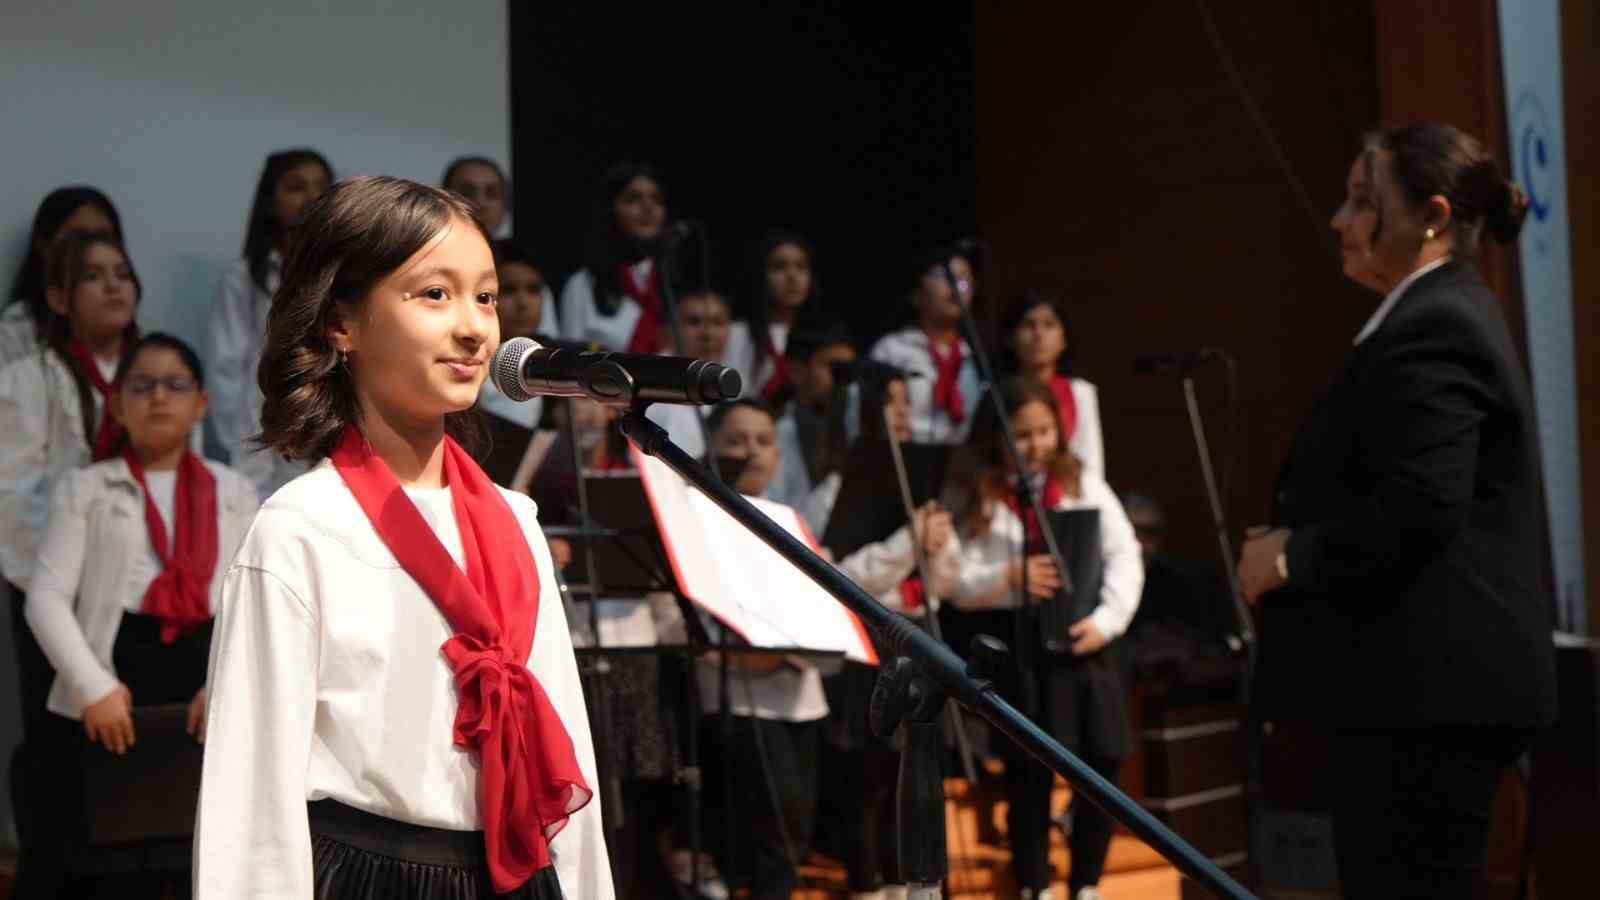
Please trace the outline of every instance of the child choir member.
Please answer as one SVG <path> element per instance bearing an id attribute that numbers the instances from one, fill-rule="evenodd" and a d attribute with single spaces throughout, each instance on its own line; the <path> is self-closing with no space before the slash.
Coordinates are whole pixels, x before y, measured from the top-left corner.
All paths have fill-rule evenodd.
<path id="1" fill-rule="evenodd" d="M 251 478 L 264 498 L 305 470 L 303 466 L 288 463 L 276 454 L 261 450 L 250 441 L 259 429 L 262 398 L 256 376 L 272 296 L 277 289 L 291 232 L 305 208 L 327 189 L 335 176 L 326 159 L 313 149 L 292 149 L 268 155 L 258 180 L 247 225 L 242 254 L 223 275 L 218 298 L 209 315 L 209 368 L 212 376 L 210 417 L 217 437 L 231 464 Z"/>
<path id="2" fill-rule="evenodd" d="M 0 367 L 37 350 L 42 336 L 42 327 L 49 316 L 44 293 L 49 249 L 62 237 L 73 232 L 102 232 L 111 234 L 120 244 L 123 240 L 119 214 L 109 198 L 91 186 L 70 186 L 54 189 L 40 203 L 32 222 L 25 256 L 17 271 L 0 313 Z"/>
<path id="3" fill-rule="evenodd" d="M 1060 431 L 1068 448 L 1080 461 L 1084 471 L 1105 480 L 1104 452 L 1097 389 L 1089 381 L 1069 375 L 1070 341 L 1065 305 L 1057 295 L 1031 289 L 1018 296 L 1009 307 L 1002 332 L 1008 342 L 1007 349 L 1014 360 L 1017 374 L 1024 379 L 1047 386 L 1055 396 L 1060 414 Z"/>
<path id="4" fill-rule="evenodd" d="M 195 847 L 195 890 L 200 897 L 431 898 L 612 898 L 585 704 L 548 550 L 529 498 L 495 487 L 467 453 L 476 436 L 471 411 L 499 340 L 496 272 L 487 234 L 458 196 L 402 179 L 366 176 L 337 184 L 309 207 L 292 240 L 270 316 L 261 367 L 263 440 L 269 449 L 315 465 L 265 502 L 225 577 L 210 669 L 206 751 Z"/>
<path id="5" fill-rule="evenodd" d="M 1018 510 L 1014 477 L 1001 447 L 996 416 L 984 414 L 974 431 L 984 467 L 974 504 L 957 515 L 963 523 L 960 574 L 953 598 L 958 626 L 947 629 L 953 645 L 964 646 L 957 634 L 990 633 L 1009 641 L 1014 666 L 1000 677 L 1001 690 L 1098 772 L 1114 782 L 1119 762 L 1130 749 L 1123 670 L 1112 644 L 1125 630 L 1137 608 L 1143 577 L 1140 548 L 1118 498 L 1100 478 L 1086 471 L 1061 438 L 1060 413 L 1050 386 L 1014 378 L 1002 383 L 1002 396 L 1031 489 L 1041 495 L 1047 510 L 1098 509 L 1104 574 L 1097 603 L 1090 614 L 1069 627 L 1070 653 L 1046 652 L 1033 607 L 1053 596 L 1063 580 L 1047 552 L 1031 509 Z M 1002 746 L 1013 862 L 1024 897 L 1050 898 L 1049 819 L 1053 773 L 1006 741 Z M 1069 880 L 1070 900 L 1095 900 L 1113 829 L 1113 821 L 1092 804 L 1081 804 L 1075 818 L 1070 843 L 1072 867 Z"/>
<path id="6" fill-rule="evenodd" d="M 919 443 L 963 444 L 972 426 L 971 421 L 979 399 L 980 384 L 972 350 L 961 333 L 963 307 L 973 302 L 975 274 L 971 259 L 953 249 L 938 248 L 921 259 L 909 297 L 915 318 L 912 324 L 884 336 L 873 346 L 870 357 L 906 372 L 910 377 L 913 434 Z M 946 271 L 956 279 L 953 286 Z"/>
<path id="7" fill-rule="evenodd" d="M 541 335 L 552 305 L 543 272 L 525 249 L 509 240 L 499 240 L 493 245 L 500 288 L 498 313 L 502 343 L 516 337 L 525 337 L 548 343 Z M 537 395 L 524 402 L 513 401 L 500 392 L 491 379 L 485 379 L 478 398 L 491 439 L 490 448 L 483 462 L 484 469 L 498 485 L 511 487 L 516 474 L 542 421 L 545 408 L 544 398 Z"/>
<path id="8" fill-rule="evenodd" d="M 499 164 L 484 156 L 467 156 L 454 159 L 448 164 L 440 181 L 441 187 L 460 196 L 471 204 L 477 217 L 491 236 L 497 239 L 509 238 L 511 234 L 510 207 L 510 184 Z"/>
<path id="9" fill-rule="evenodd" d="M 739 369 L 745 380 L 745 395 L 758 397 L 776 409 L 786 401 L 794 386 L 786 351 L 789 338 L 802 316 L 817 310 L 819 294 L 813 266 L 814 251 L 810 242 L 796 233 L 778 230 L 764 236 L 758 246 L 752 303 L 747 320 L 733 323 L 728 344 L 728 364 Z"/>
<path id="10" fill-rule="evenodd" d="M 665 189 L 655 169 L 647 164 L 621 163 L 605 172 L 592 213 L 585 254 L 585 267 L 570 277 L 562 290 L 560 302 L 561 336 L 567 340 L 632 353 L 657 353 L 666 346 L 669 333 L 662 278 L 656 260 L 665 227 L 667 212 Z"/>
<path id="11" fill-rule="evenodd" d="M 42 861 L 71 838 L 79 804 L 60 799 L 81 797 L 80 752 L 83 736 L 120 756 L 138 740 L 131 712 L 135 706 L 188 703 L 188 730 L 203 740 L 206 671 L 213 614 L 224 568 L 236 550 L 258 506 L 254 485 L 220 463 L 203 461 L 191 448 L 191 437 L 206 408 L 201 362 L 193 350 L 175 337 L 157 333 L 142 337 L 125 357 L 113 381 L 110 409 L 125 431 L 119 452 L 103 461 L 65 474 L 54 489 L 49 522 L 27 594 L 26 619 L 55 672 L 48 699 L 51 760 L 42 760 L 24 789 L 36 797 L 49 792 L 53 802 L 28 803 L 35 813 L 18 896 L 43 896 L 50 873 Z M 188 896 L 188 871 L 117 880 L 116 897 L 159 896 L 168 885 Z"/>

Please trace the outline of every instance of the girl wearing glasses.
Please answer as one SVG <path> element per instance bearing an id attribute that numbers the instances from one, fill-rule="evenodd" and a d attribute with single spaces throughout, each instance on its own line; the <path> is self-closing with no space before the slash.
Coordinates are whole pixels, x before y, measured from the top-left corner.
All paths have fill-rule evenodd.
<path id="1" fill-rule="evenodd" d="M 25 618 L 56 673 L 48 696 L 47 741 L 66 767 L 48 783 L 71 787 L 79 725 L 89 740 L 121 756 L 138 740 L 131 713 L 134 706 L 188 703 L 188 733 L 203 741 L 206 673 L 213 608 L 220 589 L 222 567 L 232 558 L 258 506 L 254 486 L 242 475 L 218 463 L 203 461 L 192 449 L 192 435 L 207 407 L 201 362 L 190 346 L 169 335 L 153 333 L 136 342 L 117 367 L 106 407 L 122 429 L 110 458 L 64 475 L 54 489 L 49 520 L 27 595 Z M 145 884 L 118 883 L 119 896 L 160 896 L 168 883 L 187 890 L 188 870 L 180 864 L 172 873 L 147 877 Z"/>

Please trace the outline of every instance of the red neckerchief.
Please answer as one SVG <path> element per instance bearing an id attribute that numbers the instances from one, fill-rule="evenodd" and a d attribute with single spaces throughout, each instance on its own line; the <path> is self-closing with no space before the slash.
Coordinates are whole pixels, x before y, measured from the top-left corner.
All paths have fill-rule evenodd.
<path id="1" fill-rule="evenodd" d="M 654 354 L 661 351 L 661 330 L 663 326 L 665 305 L 660 286 L 660 267 L 652 264 L 646 283 L 642 286 L 636 283 L 631 265 L 624 263 L 618 265 L 616 273 L 625 295 L 635 301 L 640 308 L 640 314 L 626 349 L 629 353 Z"/>
<path id="2" fill-rule="evenodd" d="M 110 402 L 112 386 L 103 375 L 91 351 L 82 341 L 74 340 L 67 345 L 68 353 L 79 370 L 90 382 L 101 397 L 102 405 L 100 420 L 96 429 L 91 458 L 97 462 L 107 459 L 115 454 L 115 449 L 125 435 L 125 428 L 111 415 Z"/>
<path id="3" fill-rule="evenodd" d="M 173 540 L 169 542 L 167 528 L 150 494 L 144 466 L 132 447 L 125 447 L 121 455 L 145 495 L 144 512 L 151 542 L 164 570 L 148 585 L 140 611 L 161 620 L 161 642 L 168 644 L 212 618 L 209 595 L 219 553 L 217 488 L 215 478 L 198 455 L 188 450 L 177 467 L 174 508 Z"/>
<path id="4" fill-rule="evenodd" d="M 769 327 L 758 339 L 765 354 L 774 363 L 774 373 L 761 388 L 760 397 L 769 404 L 776 404 L 793 385 L 785 356 L 777 348 Z"/>
<path id="5" fill-rule="evenodd" d="M 1043 552 L 1046 545 L 1032 504 L 1025 510 L 1019 509 L 1018 499 L 1014 491 L 1006 495 L 1005 503 L 1024 524 L 1025 534 L 1025 545 L 1024 552 L 1028 554 Z M 1065 498 L 1065 492 L 1060 482 L 1054 477 L 1046 479 L 1043 490 L 1043 506 L 1047 512 L 1054 509 L 1062 503 Z"/>
<path id="6" fill-rule="evenodd" d="M 1078 423 L 1078 410 L 1070 378 L 1059 374 L 1052 376 L 1049 386 L 1057 402 L 1059 413 L 1062 445 L 1068 443 L 1075 433 Z"/>
<path id="7" fill-rule="evenodd" d="M 964 422 L 966 414 L 963 395 L 959 383 L 959 377 L 965 355 L 963 343 L 958 339 L 945 348 L 941 348 L 938 342 L 930 336 L 928 340 L 929 353 L 936 370 L 936 377 L 932 396 L 934 409 L 943 409 L 954 424 L 959 425 Z"/>
<path id="8" fill-rule="evenodd" d="M 453 728 L 455 744 L 476 751 L 480 768 L 479 799 L 491 879 L 496 892 L 510 893 L 550 863 L 549 842 L 592 796 L 577 762 L 572 740 L 544 689 L 525 665 L 532 647 L 540 599 L 540 579 L 522 527 L 499 490 L 458 444 L 446 437 L 443 466 L 466 561 L 463 573 L 381 458 L 375 454 L 359 430 L 349 426 L 331 457 L 334 465 L 376 531 L 405 571 L 426 591 L 455 633 L 441 648 L 454 673 L 459 705 Z"/>

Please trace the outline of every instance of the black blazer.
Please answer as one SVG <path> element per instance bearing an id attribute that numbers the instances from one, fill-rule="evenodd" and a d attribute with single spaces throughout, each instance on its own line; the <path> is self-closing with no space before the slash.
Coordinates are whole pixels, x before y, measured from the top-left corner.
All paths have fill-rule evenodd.
<path id="1" fill-rule="evenodd" d="M 1541 726 L 1555 720 L 1556 696 L 1552 642 L 1553 604 L 1542 562 L 1536 422 L 1529 389 L 1498 302 L 1471 263 L 1449 262 L 1411 284 L 1377 331 L 1352 350 L 1332 385 L 1303 422 L 1276 486 L 1272 522 L 1294 530 L 1286 552 L 1291 583 L 1261 600 L 1262 638 L 1257 695 L 1269 716 L 1306 719 L 1342 727 L 1417 727 L 1458 725 Z"/>

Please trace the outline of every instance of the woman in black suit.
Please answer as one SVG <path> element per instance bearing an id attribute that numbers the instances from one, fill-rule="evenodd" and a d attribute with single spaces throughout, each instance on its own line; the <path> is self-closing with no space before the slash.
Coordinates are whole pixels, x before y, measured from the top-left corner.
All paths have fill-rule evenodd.
<path id="1" fill-rule="evenodd" d="M 1536 421 L 1529 388 L 1500 306 L 1471 262 L 1483 233 L 1509 243 L 1518 233 L 1527 202 L 1476 140 L 1447 125 L 1423 124 L 1373 134 L 1348 173 L 1347 198 L 1333 218 L 1346 276 L 1386 297 L 1361 332 L 1332 385 L 1306 418 L 1277 482 L 1271 528 L 1253 529 L 1241 555 L 1240 579 L 1248 599 L 1261 601 L 1262 633 L 1258 698 L 1267 716 L 1304 719 L 1329 728 L 1335 847 L 1345 897 L 1472 897 L 1481 871 L 1495 784 L 1502 770 L 1524 751 L 1535 729 L 1553 722 L 1556 708 L 1551 601 L 1542 566 Z"/>

